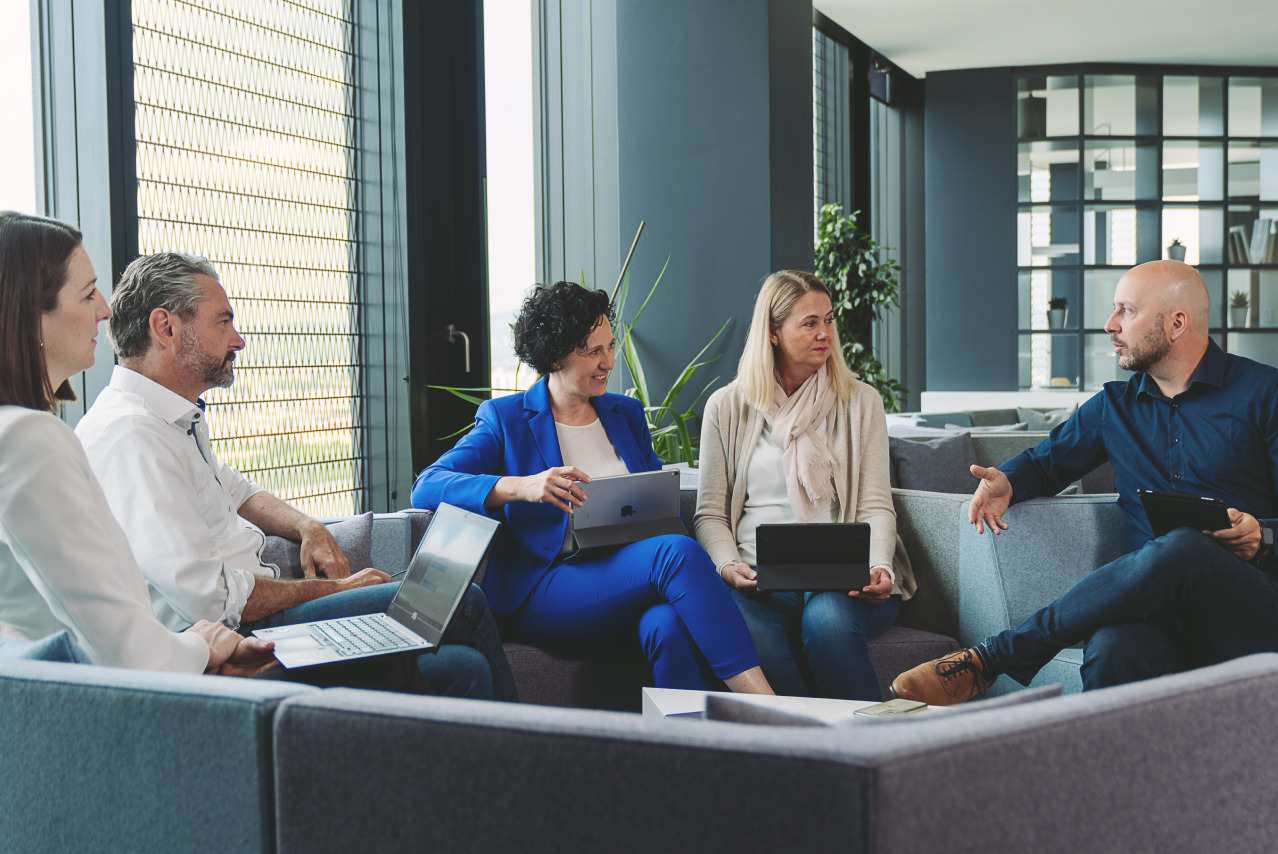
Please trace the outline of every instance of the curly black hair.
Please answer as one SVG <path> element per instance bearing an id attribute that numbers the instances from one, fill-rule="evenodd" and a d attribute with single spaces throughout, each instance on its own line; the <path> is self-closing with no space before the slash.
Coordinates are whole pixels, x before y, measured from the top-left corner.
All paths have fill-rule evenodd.
<path id="1" fill-rule="evenodd" d="M 553 365 L 575 350 L 583 348 L 602 317 L 614 322 L 614 310 L 606 291 L 586 288 L 571 282 L 561 281 L 549 286 L 536 284 L 525 299 L 513 327 L 514 346 L 517 357 L 541 376 L 557 370 Z"/>

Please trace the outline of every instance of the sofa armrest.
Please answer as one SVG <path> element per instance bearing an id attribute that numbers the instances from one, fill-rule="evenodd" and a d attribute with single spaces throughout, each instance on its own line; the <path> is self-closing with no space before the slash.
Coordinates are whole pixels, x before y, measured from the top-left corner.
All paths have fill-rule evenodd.
<path id="1" fill-rule="evenodd" d="M 963 523 L 959 539 L 960 597 L 959 641 L 964 645 L 973 645 L 996 633 L 1017 626 L 1038 609 L 1053 601 L 1094 569 L 1122 555 L 1124 543 L 1124 521 L 1114 495 L 1039 498 L 1016 504 L 1003 516 L 1009 527 L 997 536 L 988 531 L 978 535 L 974 526 Z M 960 513 L 966 519 L 966 501 Z"/>
<path id="2" fill-rule="evenodd" d="M 160 851 L 213 852 L 274 850 L 273 787 L 271 728 L 276 704 L 284 698 L 318 690 L 280 681 L 159 673 L 84 665 L 4 660 L 0 664 L 0 744 L 0 849 L 7 851 Z"/>
<path id="3" fill-rule="evenodd" d="M 968 495 L 893 488 L 892 494 L 896 517 L 897 532 L 905 547 L 918 588 L 914 596 L 903 605 L 897 621 L 898 625 L 956 637 L 958 633 L 959 601 L 959 545 L 960 508 L 968 501 Z"/>

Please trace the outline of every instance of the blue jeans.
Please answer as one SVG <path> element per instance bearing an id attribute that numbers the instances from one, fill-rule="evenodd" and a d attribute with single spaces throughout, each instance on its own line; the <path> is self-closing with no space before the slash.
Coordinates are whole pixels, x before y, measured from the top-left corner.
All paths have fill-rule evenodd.
<path id="1" fill-rule="evenodd" d="M 1092 572 L 1056 601 L 1032 615 L 1019 628 L 994 635 L 984 643 L 994 669 L 1024 685 L 1063 648 L 1087 641 L 1083 676 L 1086 689 L 1222 662 L 1248 654 L 1278 649 L 1278 581 L 1252 563 L 1240 560 L 1203 533 L 1180 528 Z"/>
<path id="2" fill-rule="evenodd" d="M 521 609 L 511 616 L 511 626 L 520 640 L 569 656 L 587 656 L 630 640 L 636 631 L 658 687 L 707 690 L 717 682 L 759 665 L 746 625 L 704 550 L 690 537 L 669 534 L 640 541 L 597 556 L 565 562 L 549 568 Z"/>
<path id="3" fill-rule="evenodd" d="M 480 699 L 518 700 L 513 676 L 503 651 L 502 643 L 483 592 L 473 584 L 462 599 L 438 647 L 421 653 L 382 656 L 289 671 L 289 679 L 327 687 L 336 685 Z M 349 590 L 316 599 L 241 626 L 242 635 L 263 628 L 367 614 L 385 612 L 399 587 L 398 583 L 387 583 Z"/>
<path id="4" fill-rule="evenodd" d="M 868 640 L 880 634 L 895 622 L 901 602 L 896 596 L 875 607 L 841 593 L 744 593 L 734 590 L 733 596 L 746 621 L 766 677 L 776 693 L 784 695 L 879 701 L 882 697 L 879 679 L 869 653 Z"/>

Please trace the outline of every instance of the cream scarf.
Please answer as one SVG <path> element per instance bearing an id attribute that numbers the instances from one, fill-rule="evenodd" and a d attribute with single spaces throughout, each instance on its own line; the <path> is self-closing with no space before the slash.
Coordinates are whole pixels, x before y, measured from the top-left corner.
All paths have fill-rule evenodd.
<path id="1" fill-rule="evenodd" d="M 827 446 L 824 435 L 820 432 L 837 399 L 837 395 L 829 383 L 827 370 L 823 365 L 788 398 L 779 382 L 774 385 L 774 403 L 771 413 L 774 434 L 783 447 L 783 465 L 786 478 L 788 498 L 799 522 L 805 522 L 831 511 L 837 498 L 833 481 L 835 461 Z"/>

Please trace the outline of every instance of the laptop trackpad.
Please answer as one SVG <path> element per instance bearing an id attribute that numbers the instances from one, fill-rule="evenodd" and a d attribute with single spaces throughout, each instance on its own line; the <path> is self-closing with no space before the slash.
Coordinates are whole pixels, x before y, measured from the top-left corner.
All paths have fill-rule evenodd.
<path id="1" fill-rule="evenodd" d="M 327 648 L 312 636 L 308 634 L 301 636 L 297 636 L 274 641 L 276 650 L 282 652 L 298 653 Z"/>

